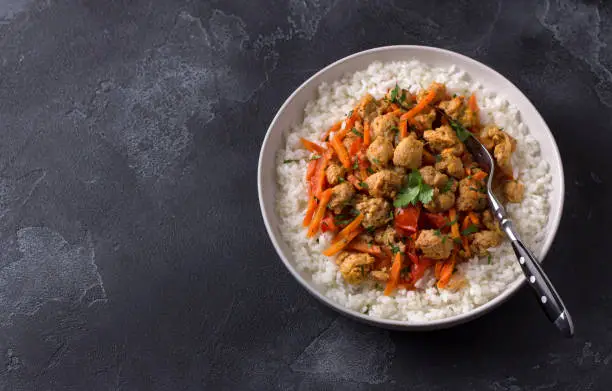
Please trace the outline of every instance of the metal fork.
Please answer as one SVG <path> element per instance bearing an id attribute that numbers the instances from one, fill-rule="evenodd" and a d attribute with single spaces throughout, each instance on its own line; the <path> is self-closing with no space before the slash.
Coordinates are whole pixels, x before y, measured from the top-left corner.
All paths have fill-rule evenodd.
<path id="1" fill-rule="evenodd" d="M 449 116 L 442 110 L 436 108 L 436 111 L 446 118 L 451 124 L 455 131 L 459 130 L 468 137 L 463 141 L 466 147 L 481 167 L 488 171 L 487 194 L 490 208 L 499 223 L 501 228 L 509 239 L 530 287 L 535 294 L 540 305 L 551 322 L 567 337 L 573 336 L 574 332 L 573 322 L 567 309 L 535 256 L 523 243 L 514 229 L 513 224 L 502 205 L 492 191 L 492 180 L 495 168 L 494 159 L 481 142 L 477 139 L 460 124 Z"/>

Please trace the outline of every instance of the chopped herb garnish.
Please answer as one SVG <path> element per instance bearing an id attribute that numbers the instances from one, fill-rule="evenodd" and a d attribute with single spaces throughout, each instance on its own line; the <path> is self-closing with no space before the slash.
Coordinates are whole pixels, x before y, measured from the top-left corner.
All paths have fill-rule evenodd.
<path id="1" fill-rule="evenodd" d="M 321 156 L 319 155 L 315 154 L 311 156 L 310 159 L 311 160 L 316 160 L 321 158 Z"/>
<path id="2" fill-rule="evenodd" d="M 378 283 L 375 284 L 375 289 L 380 290 L 382 289 L 382 285 Z"/>
<path id="3" fill-rule="evenodd" d="M 396 253 L 400 252 L 400 248 L 398 246 L 392 245 L 391 244 L 391 249 L 393 254 L 398 254 Z"/>
<path id="4" fill-rule="evenodd" d="M 455 93 L 451 96 L 454 98 L 458 97 L 457 96 L 457 94 Z"/>
<path id="5" fill-rule="evenodd" d="M 360 137 L 364 137 L 362 136 L 364 135 L 355 128 L 353 128 L 352 127 L 351 132 Z"/>
<path id="6" fill-rule="evenodd" d="M 370 250 L 372 247 L 372 243 L 370 242 L 368 242 L 367 245 Z"/>
<path id="7" fill-rule="evenodd" d="M 400 271 L 401 274 L 410 273 L 411 269 L 411 267 L 409 266 L 405 266 L 407 267 L 403 267 Z"/>
<path id="8" fill-rule="evenodd" d="M 474 187 L 469 187 L 469 190 L 477 192 L 479 192 L 479 189 Z"/>
<path id="9" fill-rule="evenodd" d="M 440 189 L 441 193 L 445 193 L 451 191 L 454 183 L 454 180 L 451 178 L 446 182 L 444 186 Z"/>
<path id="10" fill-rule="evenodd" d="M 439 229 L 435 229 L 437 230 L 434 230 L 434 234 L 439 237 L 443 236 L 442 235 Z"/>
<path id="11" fill-rule="evenodd" d="M 394 203 L 394 207 L 404 207 L 410 204 L 416 205 L 419 202 L 426 204 L 432 200 L 434 191 L 432 187 L 424 183 L 421 175 L 418 170 L 413 170 L 409 175 L 407 185 L 398 194 Z"/>
<path id="12" fill-rule="evenodd" d="M 359 265 L 359 268 L 360 266 L 362 276 L 366 277 L 365 276 L 365 269 L 364 265 Z"/>
<path id="13" fill-rule="evenodd" d="M 391 92 L 390 96 L 391 102 L 395 102 L 397 98 L 399 91 L 399 86 L 396 84 L 394 89 Z"/>
<path id="14" fill-rule="evenodd" d="M 457 244 L 462 244 L 462 242 L 460 238 L 454 238 L 453 241 Z"/>
<path id="15" fill-rule="evenodd" d="M 353 113 L 353 110 L 351 110 L 347 113 L 347 117 L 351 117 Z"/>
<path id="16" fill-rule="evenodd" d="M 297 162 L 300 160 L 298 159 L 286 159 L 288 160 L 284 160 L 283 163 L 286 164 L 290 163 Z"/>
<path id="17" fill-rule="evenodd" d="M 488 264 L 491 264 L 492 260 L 492 258 L 491 254 L 488 254 L 487 258 L 488 262 Z"/>
<path id="18" fill-rule="evenodd" d="M 455 219 L 446 223 L 445 224 L 446 227 L 449 227 L 456 223 L 457 223 L 458 219 L 459 218 L 455 218 Z"/>
<path id="19" fill-rule="evenodd" d="M 367 183 L 366 183 L 362 181 L 363 182 L 359 182 L 359 186 L 364 189 L 367 189 L 368 187 Z"/>
<path id="20" fill-rule="evenodd" d="M 374 172 L 374 171 L 371 167 L 367 167 L 366 171 L 370 174 L 373 174 Z"/>
<path id="21" fill-rule="evenodd" d="M 478 231 L 479 230 L 477 226 L 473 224 L 470 224 L 470 225 L 460 233 L 464 236 L 465 236 L 469 235 Z"/>
<path id="22" fill-rule="evenodd" d="M 436 162 L 440 162 L 442 159 L 441 154 L 436 154 L 435 156 L 435 160 Z"/>
<path id="23" fill-rule="evenodd" d="M 399 128 L 395 126 L 394 126 L 390 129 L 394 132 L 397 133 L 399 132 Z"/>
<path id="24" fill-rule="evenodd" d="M 380 161 L 378 159 L 374 158 L 373 157 L 372 161 L 377 164 L 380 164 Z"/>
<path id="25" fill-rule="evenodd" d="M 369 314 L 370 308 L 371 310 L 371 306 L 372 305 L 368 304 L 367 303 L 366 308 L 364 312 L 364 314 Z"/>
<path id="26" fill-rule="evenodd" d="M 394 219 L 394 212 L 392 211 L 390 211 L 389 217 L 390 219 Z"/>
<path id="27" fill-rule="evenodd" d="M 369 232 L 373 232 L 375 231 L 375 227 L 371 226 L 370 226 L 365 229 Z"/>
<path id="28" fill-rule="evenodd" d="M 339 183 L 344 183 L 346 180 L 344 178 L 340 177 L 338 180 Z"/>
<path id="29" fill-rule="evenodd" d="M 355 163 L 353 165 L 353 169 L 355 170 L 359 169 L 359 165 L 357 161 L 355 161 Z"/>
<path id="30" fill-rule="evenodd" d="M 449 121 L 450 125 L 455 131 L 460 141 L 463 142 L 468 139 L 471 135 L 471 133 L 464 128 L 460 123 L 449 118 Z"/>

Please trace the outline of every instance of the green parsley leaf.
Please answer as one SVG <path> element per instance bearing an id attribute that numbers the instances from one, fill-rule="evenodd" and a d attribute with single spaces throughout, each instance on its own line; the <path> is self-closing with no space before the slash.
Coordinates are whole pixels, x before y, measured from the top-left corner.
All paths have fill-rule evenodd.
<path id="1" fill-rule="evenodd" d="M 435 156 L 435 160 L 436 162 L 440 162 L 442 159 L 441 155 L 440 154 L 436 154 Z"/>
<path id="2" fill-rule="evenodd" d="M 363 189 L 367 189 L 368 187 L 367 183 L 366 183 L 362 181 L 363 182 L 359 182 L 359 186 L 363 188 Z"/>
<path id="3" fill-rule="evenodd" d="M 380 161 L 378 159 L 374 158 L 372 159 L 375 164 L 380 164 Z"/>
<path id="4" fill-rule="evenodd" d="M 437 230 L 434 230 L 434 234 L 439 237 L 443 236 L 442 235 L 439 229 L 435 229 Z"/>
<path id="5" fill-rule="evenodd" d="M 284 160 L 283 163 L 286 164 L 300 161 L 297 159 L 287 159 L 289 160 Z"/>
<path id="6" fill-rule="evenodd" d="M 391 92 L 390 98 L 392 102 L 395 102 L 397 98 L 399 90 L 399 86 L 396 84 L 394 89 Z"/>
<path id="7" fill-rule="evenodd" d="M 315 154 L 311 156 L 310 159 L 311 161 L 314 160 L 320 159 L 322 157 L 319 155 Z"/>
<path id="8" fill-rule="evenodd" d="M 391 210 L 389 215 L 390 219 L 394 219 L 394 212 L 392 211 Z"/>
<path id="9" fill-rule="evenodd" d="M 353 165 L 353 169 L 355 170 L 359 169 L 359 165 L 357 161 L 355 161 L 355 163 Z"/>
<path id="10" fill-rule="evenodd" d="M 357 129 L 356 128 L 352 128 L 351 131 L 351 132 L 360 137 L 363 137 L 363 134 L 361 132 L 357 131 Z"/>
<path id="11" fill-rule="evenodd" d="M 367 169 L 366 169 L 369 174 L 373 174 L 374 172 L 374 171 L 371 167 L 367 167 Z"/>
<path id="12" fill-rule="evenodd" d="M 461 232 L 462 235 L 465 236 L 469 235 L 478 231 L 479 230 L 478 227 L 473 224 L 470 224 L 466 229 Z"/>
<path id="13" fill-rule="evenodd" d="M 366 230 L 371 233 L 372 232 L 373 232 L 375 231 L 375 227 L 371 226 L 369 227 L 367 227 Z"/>
<path id="14" fill-rule="evenodd" d="M 399 132 L 399 128 L 395 126 L 394 126 L 390 129 L 394 132 L 397 133 Z"/>
<path id="15" fill-rule="evenodd" d="M 455 219 L 446 223 L 445 224 L 446 227 L 449 227 L 456 223 L 457 223 L 458 219 L 459 218 L 455 218 Z"/>
<path id="16" fill-rule="evenodd" d="M 347 117 L 351 117 L 353 113 L 353 110 L 351 110 L 347 113 Z"/>
<path id="17" fill-rule="evenodd" d="M 491 254 L 488 254 L 487 258 L 488 260 L 488 264 L 491 264 L 492 262 L 492 258 Z"/>
<path id="18" fill-rule="evenodd" d="M 396 253 L 400 252 L 400 248 L 398 246 L 392 245 L 391 244 L 391 249 L 393 254 L 398 254 Z"/>
<path id="19" fill-rule="evenodd" d="M 424 204 L 426 204 L 432 201 L 434 192 L 434 189 L 430 186 L 426 184 L 422 184 L 421 186 L 421 190 L 419 194 L 419 201 L 420 201 Z"/>
<path id="20" fill-rule="evenodd" d="M 360 267 L 362 276 L 366 277 L 365 276 L 365 269 L 364 265 L 359 265 Z"/>
<path id="21" fill-rule="evenodd" d="M 410 204 L 415 205 L 419 201 L 425 204 L 432 200 L 434 191 L 432 187 L 424 183 L 423 182 L 421 174 L 418 170 L 414 170 L 409 174 L 407 185 L 398 194 L 394 203 L 394 207 L 404 207 Z"/>
<path id="22" fill-rule="evenodd" d="M 403 267 L 400 271 L 400 274 L 410 273 L 411 271 L 411 267 L 409 266 L 405 266 L 407 267 Z"/>
<path id="23" fill-rule="evenodd" d="M 338 180 L 339 183 L 344 183 L 346 180 L 344 178 L 340 177 Z"/>
<path id="24" fill-rule="evenodd" d="M 457 135 L 458 139 L 462 142 L 463 142 L 468 139 L 471 135 L 471 133 L 464 128 L 461 124 L 456 121 L 449 119 L 450 126 L 454 129 Z"/>
<path id="25" fill-rule="evenodd" d="M 457 97 L 457 95 L 455 92 L 452 97 L 455 98 Z"/>
<path id="26" fill-rule="evenodd" d="M 454 238 L 453 241 L 457 244 L 462 244 L 462 242 L 460 238 Z"/>
<path id="27" fill-rule="evenodd" d="M 375 285 L 375 289 L 380 290 L 384 289 L 383 288 L 381 284 L 377 283 Z"/>
<path id="28" fill-rule="evenodd" d="M 446 182 L 444 186 L 440 189 L 441 193 L 445 193 L 451 191 L 454 183 L 454 180 L 451 178 Z"/>

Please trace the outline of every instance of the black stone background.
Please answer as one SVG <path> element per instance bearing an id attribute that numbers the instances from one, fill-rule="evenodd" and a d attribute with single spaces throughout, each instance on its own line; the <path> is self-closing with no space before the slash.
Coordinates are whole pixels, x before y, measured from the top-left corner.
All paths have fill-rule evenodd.
<path id="1" fill-rule="evenodd" d="M 301 0 L 279 1 L 187 1 L 1 0 L 0 11 L 0 389 L 5 390 L 508 390 L 609 390 L 612 386 L 612 353 L 610 232 L 609 157 L 612 91 L 612 2 L 567 0 L 348 1 Z M 392 44 L 420 44 L 452 49 L 492 66 L 516 84 L 533 102 L 552 129 L 565 163 L 566 198 L 562 224 L 545 266 L 575 318 L 577 336 L 564 341 L 544 317 L 526 288 L 497 310 L 480 319 L 454 329 L 427 333 L 389 332 L 348 321 L 309 296 L 288 273 L 276 255 L 263 226 L 256 195 L 256 171 L 259 148 L 270 120 L 287 96 L 308 77 L 332 61 L 363 49 Z"/>

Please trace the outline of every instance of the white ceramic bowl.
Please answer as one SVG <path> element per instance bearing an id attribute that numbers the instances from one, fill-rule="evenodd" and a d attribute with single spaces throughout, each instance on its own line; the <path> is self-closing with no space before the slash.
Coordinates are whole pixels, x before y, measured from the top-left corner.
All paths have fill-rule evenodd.
<path id="1" fill-rule="evenodd" d="M 306 103 L 317 98 L 317 87 L 324 82 L 330 83 L 341 78 L 345 73 L 352 73 L 364 69 L 373 62 L 405 61 L 415 59 L 430 65 L 448 67 L 454 64 L 480 82 L 487 88 L 503 96 L 519 109 L 522 120 L 528 127 L 532 136 L 539 141 L 543 158 L 549 162 L 553 188 L 550 197 L 550 214 L 546 229 L 546 236 L 539 256 L 542 260 L 549 250 L 559 225 L 562 213 L 564 192 L 564 180 L 562 163 L 556 143 L 548 127 L 533 105 L 518 88 L 496 71 L 468 57 L 446 50 L 436 48 L 419 46 L 387 46 L 360 52 L 344 58 L 326 67 L 304 82 L 285 102 L 275 116 L 264 139 L 260 154 L 258 170 L 258 191 L 261 210 L 268 233 L 278 254 L 292 275 L 316 298 L 339 312 L 361 321 L 381 327 L 408 330 L 423 330 L 445 328 L 466 322 L 480 316 L 498 306 L 516 292 L 525 280 L 524 276 L 520 277 L 503 292 L 489 302 L 466 313 L 438 320 L 418 323 L 412 323 L 372 317 L 344 307 L 326 297 L 312 281 L 310 276 L 297 270 L 289 247 L 283 240 L 279 231 L 279 220 L 275 207 L 277 187 L 276 170 L 276 153 L 284 144 L 283 133 L 293 125 L 300 123 L 303 119 Z"/>

